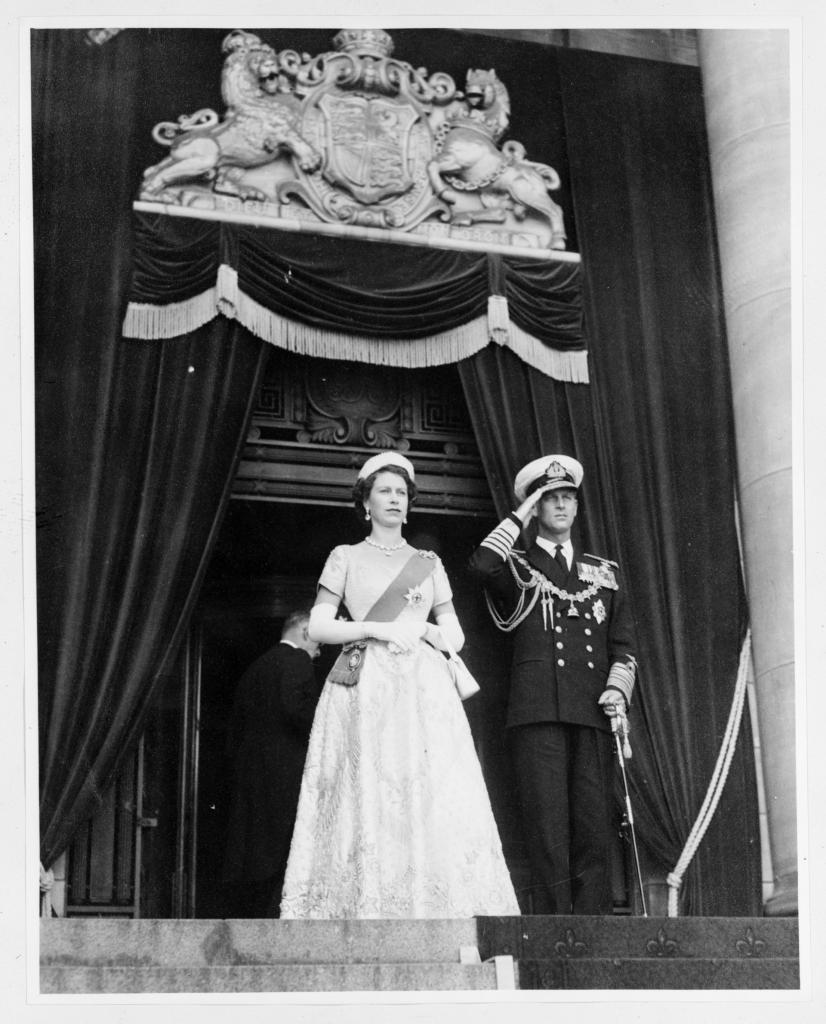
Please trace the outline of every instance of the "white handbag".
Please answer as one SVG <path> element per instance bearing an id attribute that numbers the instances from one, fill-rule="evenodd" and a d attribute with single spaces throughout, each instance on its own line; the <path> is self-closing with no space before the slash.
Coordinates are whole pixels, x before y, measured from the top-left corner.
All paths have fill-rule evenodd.
<path id="1" fill-rule="evenodd" d="M 480 686 L 450 643 L 443 636 L 443 640 L 448 655 L 447 663 L 457 692 L 463 702 L 479 692 Z"/>

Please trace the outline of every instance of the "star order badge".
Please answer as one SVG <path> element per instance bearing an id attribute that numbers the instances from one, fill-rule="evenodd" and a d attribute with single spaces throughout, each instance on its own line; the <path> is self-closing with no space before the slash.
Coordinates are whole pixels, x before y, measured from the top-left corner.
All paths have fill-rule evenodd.
<path id="1" fill-rule="evenodd" d="M 420 606 L 424 602 L 425 598 L 424 594 L 420 586 L 410 588 L 404 596 L 409 605 L 415 608 Z"/>
<path id="2" fill-rule="evenodd" d="M 601 598 L 594 602 L 592 609 L 596 622 L 600 624 L 605 621 L 607 612 Z"/>

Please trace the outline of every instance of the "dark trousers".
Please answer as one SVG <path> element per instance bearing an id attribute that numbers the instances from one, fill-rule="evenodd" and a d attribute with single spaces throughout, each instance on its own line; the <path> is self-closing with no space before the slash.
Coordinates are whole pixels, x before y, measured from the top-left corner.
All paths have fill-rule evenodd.
<path id="1" fill-rule="evenodd" d="M 539 914 L 606 914 L 612 912 L 611 889 L 611 848 L 615 834 L 613 787 L 614 766 L 611 734 L 594 728 L 563 723 L 539 723 L 514 727 L 510 731 L 510 745 L 518 786 L 523 828 L 534 884 L 533 912 Z"/>

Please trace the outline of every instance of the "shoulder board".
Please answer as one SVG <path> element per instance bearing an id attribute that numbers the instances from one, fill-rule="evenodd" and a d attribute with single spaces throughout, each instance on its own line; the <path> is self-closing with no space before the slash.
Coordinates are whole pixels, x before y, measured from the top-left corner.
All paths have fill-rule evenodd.
<path id="1" fill-rule="evenodd" d="M 617 562 L 603 557 L 588 553 L 583 553 L 583 558 L 590 558 L 607 565 L 609 565 L 615 568 L 618 568 L 618 564 Z"/>

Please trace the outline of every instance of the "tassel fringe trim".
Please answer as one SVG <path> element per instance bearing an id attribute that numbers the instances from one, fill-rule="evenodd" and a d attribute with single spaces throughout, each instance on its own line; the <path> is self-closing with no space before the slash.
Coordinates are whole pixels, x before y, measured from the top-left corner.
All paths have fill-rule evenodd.
<path id="1" fill-rule="evenodd" d="M 553 379 L 570 383 L 589 384 L 588 354 L 587 350 L 568 351 L 553 349 L 511 323 L 509 339 L 505 344 L 524 362 Z"/>
<path id="2" fill-rule="evenodd" d="M 199 328 L 219 314 L 235 319 L 256 336 L 269 343 L 295 353 L 315 357 L 414 368 L 451 364 L 474 355 L 492 342 L 509 348 L 524 362 L 553 379 L 573 383 L 589 383 L 587 351 L 561 351 L 549 347 L 510 322 L 507 298 L 495 295 L 489 297 L 487 314 L 459 327 L 421 339 L 385 339 L 334 332 L 284 318 L 239 291 L 237 271 L 226 265 L 220 266 L 215 287 L 189 300 L 162 306 L 142 303 L 129 303 L 122 332 L 125 337 L 155 340 L 174 338 Z"/>
<path id="3" fill-rule="evenodd" d="M 205 325 L 217 315 L 217 288 L 212 288 L 200 295 L 184 301 L 161 306 L 145 303 L 132 303 L 128 305 L 122 329 L 123 337 L 151 340 L 167 339 L 177 337 L 193 331 Z"/>
<path id="4" fill-rule="evenodd" d="M 486 317 L 480 317 L 456 329 L 421 339 L 385 339 L 334 332 L 281 317 L 241 293 L 239 297 L 238 321 L 252 333 L 263 340 L 294 353 L 322 358 L 371 363 L 379 365 L 417 368 L 454 363 L 473 355 L 485 347 L 489 342 Z"/>

